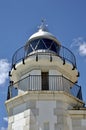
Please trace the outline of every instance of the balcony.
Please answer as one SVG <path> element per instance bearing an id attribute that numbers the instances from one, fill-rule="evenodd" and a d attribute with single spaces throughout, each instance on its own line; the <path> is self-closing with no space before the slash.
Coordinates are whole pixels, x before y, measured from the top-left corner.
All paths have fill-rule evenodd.
<path id="1" fill-rule="evenodd" d="M 77 98 L 81 100 L 82 100 L 82 96 L 81 87 L 76 84 L 75 84 L 66 78 L 61 75 L 49 75 L 46 77 L 45 75 L 44 77 L 41 75 L 30 75 L 26 77 L 15 83 L 14 84 L 11 80 L 10 84 L 8 88 L 8 99 L 12 98 L 18 95 L 27 91 L 64 91 Z"/>
<path id="2" fill-rule="evenodd" d="M 14 66 L 21 61 L 25 62 L 24 61 L 28 56 L 28 58 L 33 55 L 36 55 L 37 56 L 41 54 L 44 55 L 50 55 L 51 60 L 52 58 L 52 56 L 56 56 L 61 58 L 65 64 L 65 62 L 67 62 L 71 64 L 72 64 L 73 68 L 76 68 L 76 60 L 74 55 L 70 50 L 63 46 L 59 45 L 53 41 L 48 39 L 39 39 L 37 40 L 36 38 L 36 41 L 32 41 L 31 44 L 30 42 L 28 46 L 24 46 L 18 49 L 14 54 L 12 58 L 12 67 L 16 68 Z"/>

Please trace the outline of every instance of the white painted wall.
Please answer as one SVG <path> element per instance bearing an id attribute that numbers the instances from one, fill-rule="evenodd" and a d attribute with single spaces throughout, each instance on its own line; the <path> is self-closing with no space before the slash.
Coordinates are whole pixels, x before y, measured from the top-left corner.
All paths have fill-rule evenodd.
<path id="1" fill-rule="evenodd" d="M 38 114 L 37 119 L 39 130 L 46 130 L 46 127 L 49 128 L 47 130 L 54 130 L 54 126 L 57 121 L 57 119 L 55 115 L 54 114 L 54 110 L 56 107 L 56 102 L 54 101 L 37 101 L 36 106 L 39 110 L 39 116 Z"/>
<path id="2" fill-rule="evenodd" d="M 7 101 L 7 104 L 6 102 L 9 117 L 8 126 L 8 130 L 86 130 L 86 111 L 85 109 L 79 110 L 68 110 L 72 108 L 72 106 L 74 103 L 78 104 L 82 101 L 79 101 L 73 97 L 61 92 L 40 91 L 30 91 L 30 92 Z"/>
<path id="3" fill-rule="evenodd" d="M 49 75 L 62 75 L 60 72 L 55 69 L 50 69 L 49 71 Z"/>
<path id="4" fill-rule="evenodd" d="M 72 122 L 72 130 L 86 130 L 86 118 L 84 119 L 83 119 L 80 117 L 78 116 L 80 115 L 73 117 Z"/>

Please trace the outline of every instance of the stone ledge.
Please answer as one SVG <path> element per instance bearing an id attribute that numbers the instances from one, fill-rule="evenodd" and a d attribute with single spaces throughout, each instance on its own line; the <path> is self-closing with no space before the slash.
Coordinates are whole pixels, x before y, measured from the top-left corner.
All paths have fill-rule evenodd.
<path id="1" fill-rule="evenodd" d="M 17 106 L 18 105 L 25 103 L 29 101 L 36 101 L 43 100 L 52 101 L 50 100 L 65 102 L 71 105 L 76 105 L 77 104 L 81 107 L 82 107 L 84 103 L 82 103 L 84 102 L 80 100 L 75 97 L 64 91 L 26 91 L 28 92 L 23 93 L 25 94 L 19 95 L 13 98 L 6 101 L 5 104 L 7 108 L 8 112 L 10 108 L 13 108 Z"/>

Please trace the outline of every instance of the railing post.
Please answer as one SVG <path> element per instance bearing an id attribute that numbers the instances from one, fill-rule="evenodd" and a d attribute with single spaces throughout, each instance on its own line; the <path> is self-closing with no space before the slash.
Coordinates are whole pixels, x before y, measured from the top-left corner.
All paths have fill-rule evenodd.
<path id="1" fill-rule="evenodd" d="M 8 101 L 11 97 L 10 90 L 10 86 L 8 86 L 7 98 Z"/>
<path id="2" fill-rule="evenodd" d="M 64 61 L 64 46 L 63 48 L 63 55 L 62 56 Z"/>
<path id="3" fill-rule="evenodd" d="M 52 62 L 52 55 L 50 53 L 50 62 Z"/>
<path id="4" fill-rule="evenodd" d="M 30 74 L 28 77 L 28 85 L 27 88 L 28 86 L 27 91 L 31 90 L 30 89 Z"/>
<path id="5" fill-rule="evenodd" d="M 61 82 L 62 86 L 64 92 L 65 91 L 64 86 L 64 84 L 63 75 L 61 76 L 62 80 L 62 84 Z"/>

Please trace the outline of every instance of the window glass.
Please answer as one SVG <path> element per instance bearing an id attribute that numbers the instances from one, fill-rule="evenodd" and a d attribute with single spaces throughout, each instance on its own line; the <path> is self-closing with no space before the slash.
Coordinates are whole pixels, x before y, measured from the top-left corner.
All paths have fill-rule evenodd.
<path id="1" fill-rule="evenodd" d="M 28 46 L 27 55 L 33 51 L 32 47 L 30 45 Z"/>
<path id="2" fill-rule="evenodd" d="M 53 41 L 49 39 L 43 39 L 44 43 L 45 42 L 47 49 L 49 49 L 51 45 L 51 44 Z"/>
<path id="3" fill-rule="evenodd" d="M 30 43 L 33 49 L 34 48 L 35 49 L 39 41 L 39 39 L 35 39 L 37 40 L 34 40 Z"/>
<path id="4" fill-rule="evenodd" d="M 50 50 L 51 50 L 55 52 L 57 52 L 56 47 L 56 43 L 52 43 Z"/>
<path id="5" fill-rule="evenodd" d="M 41 38 L 31 41 L 28 47 L 27 54 L 31 53 L 33 51 L 42 49 L 47 50 L 45 49 L 50 50 L 54 52 L 59 53 L 59 45 L 56 45 L 58 44 L 53 41 L 53 40 L 45 38 Z"/>
<path id="6" fill-rule="evenodd" d="M 40 40 L 38 46 L 37 45 L 37 50 L 42 49 L 46 49 L 46 47 L 43 41 L 44 40 Z"/>

